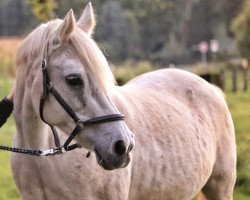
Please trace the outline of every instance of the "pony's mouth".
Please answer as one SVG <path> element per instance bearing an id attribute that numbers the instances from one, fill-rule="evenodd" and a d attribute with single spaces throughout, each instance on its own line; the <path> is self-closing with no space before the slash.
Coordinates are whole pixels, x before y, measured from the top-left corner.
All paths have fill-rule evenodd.
<path id="1" fill-rule="evenodd" d="M 103 157 L 97 149 L 95 147 L 94 151 L 95 150 L 96 157 L 98 164 L 106 170 L 112 170 L 120 168 L 124 168 L 128 165 L 130 161 L 130 157 L 129 154 L 125 154 L 125 155 L 119 158 L 112 158 L 109 160 L 104 159 Z"/>

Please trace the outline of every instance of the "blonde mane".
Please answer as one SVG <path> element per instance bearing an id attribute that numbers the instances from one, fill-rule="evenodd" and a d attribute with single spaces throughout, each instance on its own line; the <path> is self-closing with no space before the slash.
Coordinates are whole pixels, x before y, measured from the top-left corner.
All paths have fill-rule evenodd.
<path id="1" fill-rule="evenodd" d="M 74 48 L 77 54 L 80 58 L 84 65 L 88 73 L 90 73 L 90 77 L 94 77 L 94 80 L 98 81 L 99 87 L 103 88 L 106 92 L 110 90 L 114 85 L 114 78 L 106 59 L 101 51 L 98 47 L 94 40 L 89 37 L 89 35 L 76 26 L 75 27 L 69 38 L 69 42 Z M 17 56 L 17 66 L 21 66 L 23 67 L 28 66 L 27 70 L 21 69 L 28 73 L 33 67 L 35 68 L 39 67 L 41 62 L 43 58 L 43 50 L 45 46 L 53 36 L 56 36 L 58 29 L 60 25 L 63 21 L 59 19 L 55 19 L 39 26 L 33 31 L 28 35 L 22 43 L 18 51 Z M 26 63 L 32 63 L 30 65 Z"/>

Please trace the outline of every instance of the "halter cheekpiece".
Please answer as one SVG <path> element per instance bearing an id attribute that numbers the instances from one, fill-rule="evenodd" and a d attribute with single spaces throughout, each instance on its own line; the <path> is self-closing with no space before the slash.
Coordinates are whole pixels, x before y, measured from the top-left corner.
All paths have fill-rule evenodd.
<path id="1" fill-rule="evenodd" d="M 14 152 L 19 153 L 27 154 L 35 156 L 47 156 L 67 153 L 65 152 L 81 147 L 77 143 L 70 145 L 70 144 L 77 134 L 83 130 L 85 126 L 90 126 L 103 123 L 111 122 L 115 121 L 124 120 L 124 115 L 120 114 L 112 114 L 94 118 L 84 121 L 80 120 L 77 115 L 75 111 L 71 108 L 57 91 L 54 87 L 49 77 L 47 61 L 46 56 L 48 45 L 45 45 L 45 57 L 42 61 L 43 88 L 43 92 L 41 96 L 40 101 L 39 111 L 40 117 L 46 124 L 50 126 L 54 137 L 55 147 L 51 149 L 43 150 L 38 150 L 19 148 L 0 146 L 0 149 Z M 51 93 L 55 99 L 73 120 L 76 126 L 62 146 L 59 139 L 58 134 L 54 126 L 50 124 L 44 119 L 43 112 L 45 103 L 47 98 Z M 87 156 L 91 154 L 88 153 Z"/>

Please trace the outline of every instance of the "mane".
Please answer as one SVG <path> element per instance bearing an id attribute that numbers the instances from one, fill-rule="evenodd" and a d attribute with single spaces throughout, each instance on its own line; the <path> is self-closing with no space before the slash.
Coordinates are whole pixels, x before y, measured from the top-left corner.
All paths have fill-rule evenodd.
<path id="1" fill-rule="evenodd" d="M 99 86 L 103 88 L 105 92 L 109 91 L 114 85 L 114 77 L 110 69 L 106 59 L 101 51 L 98 47 L 94 40 L 89 37 L 86 33 L 76 26 L 71 34 L 69 38 L 69 42 L 74 48 L 83 63 L 85 68 L 90 75 L 96 80 Z M 55 35 L 57 30 L 59 26 L 62 22 L 59 18 L 48 22 L 39 26 L 26 37 L 22 43 L 17 53 L 17 66 L 25 67 L 29 66 L 29 68 L 25 70 L 20 70 L 29 73 L 31 69 L 39 67 L 43 57 L 43 49 L 45 48 L 45 44 L 49 42 L 49 39 Z M 31 64 L 26 64 L 31 62 Z"/>
<path id="2" fill-rule="evenodd" d="M 47 42 L 48 42 L 48 38 L 55 32 L 62 20 L 56 19 L 57 20 L 50 21 L 45 24 L 42 24 L 39 26 L 28 35 L 24 40 L 18 50 L 17 55 L 17 63 L 22 63 L 23 61 L 32 60 L 37 57 L 42 57 L 41 53 L 43 52 L 42 50 Z"/>

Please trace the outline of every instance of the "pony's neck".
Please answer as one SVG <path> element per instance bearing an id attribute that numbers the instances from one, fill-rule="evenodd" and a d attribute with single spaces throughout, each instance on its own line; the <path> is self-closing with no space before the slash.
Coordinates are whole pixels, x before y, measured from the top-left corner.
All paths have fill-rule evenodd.
<path id="1" fill-rule="evenodd" d="M 24 98 L 18 98 L 18 94 L 15 98 L 15 102 L 14 116 L 16 124 L 17 132 L 16 138 L 15 140 L 15 144 L 17 147 L 32 148 L 36 149 L 41 148 L 48 148 L 49 144 L 49 139 L 50 137 L 48 133 L 48 129 L 49 127 L 44 123 L 42 121 L 39 116 L 37 116 L 36 112 L 35 112 L 30 98 L 27 96 L 30 96 L 26 94 L 22 95 L 24 96 L 20 95 Z"/>

